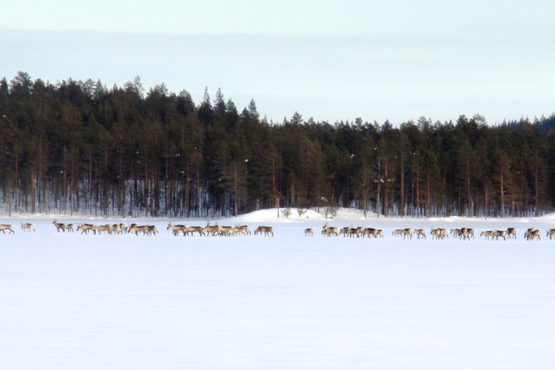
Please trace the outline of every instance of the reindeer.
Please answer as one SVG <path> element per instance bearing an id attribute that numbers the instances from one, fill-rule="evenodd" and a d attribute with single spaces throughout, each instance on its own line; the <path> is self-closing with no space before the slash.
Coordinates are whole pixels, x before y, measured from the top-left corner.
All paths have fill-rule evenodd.
<path id="1" fill-rule="evenodd" d="M 337 227 L 329 227 L 327 230 L 327 235 L 328 237 L 333 236 L 339 236 L 339 228 Z"/>
<path id="2" fill-rule="evenodd" d="M 404 232 L 404 230 L 402 229 L 396 229 L 392 232 L 392 236 L 398 237 L 403 236 Z"/>
<path id="3" fill-rule="evenodd" d="M 437 240 L 446 238 L 447 236 L 448 238 L 447 230 L 444 228 L 432 228 L 431 231 L 432 239 L 437 239 Z"/>
<path id="4" fill-rule="evenodd" d="M 498 240 L 500 236 L 501 237 L 505 240 L 506 240 L 506 231 L 504 230 L 496 230 L 495 232 L 495 236 L 496 240 Z"/>
<path id="5" fill-rule="evenodd" d="M 186 236 L 188 232 L 188 229 L 186 225 L 175 225 L 173 232 L 175 236 L 178 236 L 180 232 L 184 235 L 182 236 Z"/>
<path id="6" fill-rule="evenodd" d="M 119 225 L 117 224 L 112 224 L 111 227 L 111 233 L 115 235 L 121 234 L 120 233 Z"/>
<path id="7" fill-rule="evenodd" d="M 483 235 L 486 239 L 487 240 L 493 240 L 493 239 L 495 236 L 495 231 L 491 230 L 487 230 L 489 231 L 485 231 L 481 232 L 480 236 L 482 237 Z"/>
<path id="8" fill-rule="evenodd" d="M 412 238 L 413 232 L 411 228 L 406 228 L 404 229 L 403 230 L 403 239 L 404 239 L 408 236 L 411 240 Z"/>
<path id="9" fill-rule="evenodd" d="M 155 225 L 145 225 L 145 227 L 143 233 L 147 235 L 154 235 L 158 234 L 158 231 Z"/>
<path id="10" fill-rule="evenodd" d="M 259 226 L 254 233 L 256 235 L 260 233 L 260 234 L 264 234 L 264 236 L 270 236 L 274 237 L 274 232 L 273 227 L 269 226 Z"/>
<path id="11" fill-rule="evenodd" d="M 121 224 L 113 224 L 112 227 L 112 232 L 119 235 L 123 234 L 123 229 L 124 231 L 125 226 L 123 226 L 123 224 L 119 223 Z"/>
<path id="12" fill-rule="evenodd" d="M 144 225 L 131 224 L 128 230 L 129 233 L 134 233 L 137 237 L 140 231 L 141 233 L 142 231 L 143 235 L 144 235 L 146 231 L 146 226 Z"/>
<path id="13" fill-rule="evenodd" d="M 158 233 L 158 231 L 155 226 L 151 225 L 135 225 L 131 227 L 130 226 L 129 233 L 135 233 L 136 236 L 140 232 L 144 235 L 154 235 Z"/>
<path id="14" fill-rule="evenodd" d="M 252 234 L 248 225 L 241 225 L 237 227 L 239 228 L 237 229 L 241 230 L 239 231 L 245 235 L 250 235 Z"/>
<path id="15" fill-rule="evenodd" d="M 73 229 L 74 224 L 72 223 L 70 224 L 66 224 L 63 226 L 65 231 L 66 229 L 69 232 L 74 232 L 74 227 Z"/>
<path id="16" fill-rule="evenodd" d="M 236 235 L 236 231 L 234 227 L 223 225 L 225 226 L 220 226 L 219 231 L 220 229 L 219 234 L 221 236 L 234 236 Z"/>
<path id="17" fill-rule="evenodd" d="M 467 228 L 468 238 L 472 237 L 474 240 L 474 228 Z"/>
<path id="18" fill-rule="evenodd" d="M 517 237 L 517 233 L 515 228 L 514 227 L 510 227 L 508 228 L 507 229 L 507 236 L 510 240 L 512 236 L 515 240 Z"/>
<path id="19" fill-rule="evenodd" d="M 0 224 L 0 232 L 1 230 L 4 235 L 5 231 L 9 231 L 9 233 L 14 234 L 15 234 L 15 232 L 11 224 Z"/>
<path id="20" fill-rule="evenodd" d="M 210 225 L 208 222 L 204 229 L 207 235 L 213 235 L 211 236 L 221 235 L 221 227 L 216 224 L 217 225 Z"/>
<path id="21" fill-rule="evenodd" d="M 188 227 L 187 228 L 187 234 L 189 234 L 193 235 L 195 232 L 199 234 L 199 236 L 205 236 L 204 228 L 200 226 L 190 226 Z"/>
<path id="22" fill-rule="evenodd" d="M 322 235 L 324 235 L 328 237 L 333 236 L 339 236 L 339 231 L 337 227 L 334 227 L 325 225 L 322 229 Z"/>
<path id="23" fill-rule="evenodd" d="M 313 229 L 311 228 L 306 228 L 304 231 L 305 236 L 313 236 L 314 234 Z"/>
<path id="24" fill-rule="evenodd" d="M 58 233 L 61 229 L 62 232 L 65 232 L 65 228 L 63 223 L 58 223 L 57 220 L 53 220 L 55 221 L 52 221 L 52 223 L 55 227 Z"/>
<path id="25" fill-rule="evenodd" d="M 414 231 L 416 232 L 418 240 L 419 239 L 422 237 L 425 239 L 426 239 L 426 231 L 423 229 L 415 229 Z"/>
<path id="26" fill-rule="evenodd" d="M 363 230 L 363 228 L 362 227 L 359 227 L 355 228 L 349 228 L 349 229 L 348 233 L 349 237 L 354 237 L 355 235 L 358 239 L 360 237 Z"/>
<path id="27" fill-rule="evenodd" d="M 384 238 L 383 230 L 381 229 L 377 229 L 376 232 L 376 237 Z"/>
<path id="28" fill-rule="evenodd" d="M 525 233 L 525 237 L 528 241 L 532 241 L 536 239 L 542 240 L 541 238 L 540 231 L 536 229 L 531 228 Z"/>
<path id="29" fill-rule="evenodd" d="M 185 236 L 186 230 L 186 226 L 184 225 L 172 225 L 170 222 L 167 227 L 167 230 L 171 230 L 172 234 L 175 236 L 177 236 L 181 231 Z"/>
<path id="30" fill-rule="evenodd" d="M 112 232 L 111 225 L 107 224 L 103 224 L 105 225 L 100 225 L 96 226 L 96 230 L 100 236 L 102 233 L 103 232 L 107 232 L 108 234 L 112 234 Z"/>
<path id="31" fill-rule="evenodd" d="M 23 231 L 34 232 L 35 230 L 34 225 L 30 223 L 23 223 L 22 225 L 21 223 L 21 228 Z"/>
<path id="32" fill-rule="evenodd" d="M 270 234 L 273 238 L 274 236 L 274 231 L 273 227 L 269 226 L 265 226 L 263 230 L 265 235 L 266 236 L 270 236 Z"/>
<path id="33" fill-rule="evenodd" d="M 81 234 L 85 234 L 88 235 L 88 232 L 91 231 L 94 233 L 92 234 L 96 234 L 96 226 L 92 224 L 82 224 L 77 227 L 76 231 L 81 231 Z"/>
<path id="34" fill-rule="evenodd" d="M 458 233 L 459 239 L 467 240 L 467 239 L 469 240 L 470 238 L 468 233 L 468 229 L 466 228 L 463 228 L 459 229 L 459 235 Z"/>
<path id="35" fill-rule="evenodd" d="M 344 236 L 342 237 L 347 237 L 345 236 L 349 235 L 350 229 L 350 227 L 344 227 L 340 230 L 340 234 Z"/>
<path id="36" fill-rule="evenodd" d="M 247 233 L 245 229 L 241 226 L 235 226 L 232 228 L 233 234 L 234 236 L 241 235 L 245 236 Z"/>
<path id="37" fill-rule="evenodd" d="M 130 225 L 124 228 L 124 232 L 126 233 L 130 233 L 135 232 L 131 230 L 134 230 L 136 228 L 137 224 L 135 223 L 131 223 Z"/>
<path id="38" fill-rule="evenodd" d="M 364 234 L 368 237 L 373 236 L 371 237 L 377 238 L 377 229 L 373 228 L 365 228 L 364 230 Z"/>
<path id="39" fill-rule="evenodd" d="M 552 240 L 553 240 L 554 237 L 555 239 L 555 228 L 551 228 L 553 229 L 549 229 L 546 233 L 546 237 L 549 237 L 551 241 Z"/>

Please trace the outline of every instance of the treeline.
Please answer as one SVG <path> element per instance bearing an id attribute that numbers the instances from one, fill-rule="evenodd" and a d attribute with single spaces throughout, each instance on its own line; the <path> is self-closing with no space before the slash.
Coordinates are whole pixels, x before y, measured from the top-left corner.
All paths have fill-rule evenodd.
<path id="1" fill-rule="evenodd" d="M 334 123 L 306 121 L 297 113 L 280 124 L 269 123 L 258 114 L 254 101 L 240 113 L 232 100 L 225 101 L 221 91 L 211 100 L 207 91 L 201 104 L 196 106 L 188 92 L 169 93 L 164 85 L 156 86 L 145 94 L 139 78 L 120 87 L 107 88 L 99 82 L 67 80 L 54 85 L 20 72 L 10 81 L 0 79 L 0 204 L 2 212 L 75 213 L 103 216 L 131 216 L 206 217 L 237 214 L 270 207 L 356 207 L 382 215 L 443 216 L 447 215 L 508 216 L 535 215 L 553 211 L 555 196 L 555 116 L 530 122 L 526 119 L 491 126 L 481 116 L 461 117 L 455 122 L 434 123 L 424 118 L 394 126 L 388 122 L 381 124 L 357 121 Z"/>

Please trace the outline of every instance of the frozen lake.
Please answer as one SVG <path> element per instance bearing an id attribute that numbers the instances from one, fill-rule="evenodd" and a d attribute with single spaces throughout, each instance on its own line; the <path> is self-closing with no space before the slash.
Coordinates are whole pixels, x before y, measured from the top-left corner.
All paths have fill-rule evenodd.
<path id="1" fill-rule="evenodd" d="M 0 234 L 0 357 L 3 369 L 321 369 L 553 369 L 555 362 L 555 241 L 545 240 L 545 229 L 554 226 L 555 218 L 495 220 L 444 219 L 436 220 L 362 219 L 349 215 L 328 223 L 339 226 L 378 226 L 385 230 L 385 239 L 325 238 L 318 233 L 325 221 L 318 219 L 274 220 L 270 214 L 258 214 L 219 224 L 246 222 L 252 226 L 266 223 L 275 227 L 276 237 L 174 237 L 166 229 L 167 221 L 152 221 L 161 232 L 155 236 L 117 235 L 85 236 L 78 233 L 57 233 L 50 219 L 31 220 L 38 231 L 26 234 L 19 229 L 20 220 L 0 219 L 17 227 L 15 235 Z M 476 240 L 464 241 L 451 238 L 444 240 L 405 240 L 392 237 L 391 229 L 402 227 L 476 227 Z M 487 241 L 477 236 L 482 230 L 517 226 L 518 240 Z M 543 241 L 527 242 L 522 236 L 527 227 L 540 228 Z M 303 228 L 315 227 L 315 237 L 304 237 Z M 190 221 L 186 224 L 206 225 L 204 221 Z M 107 221 L 93 220 L 96 225 Z"/>

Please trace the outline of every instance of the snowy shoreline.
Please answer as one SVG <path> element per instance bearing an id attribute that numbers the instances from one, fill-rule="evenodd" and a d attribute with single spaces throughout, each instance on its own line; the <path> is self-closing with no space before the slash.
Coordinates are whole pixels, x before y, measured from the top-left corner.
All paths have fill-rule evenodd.
<path id="1" fill-rule="evenodd" d="M 329 223 L 378 223 L 382 224 L 406 222 L 411 223 L 428 223 L 432 222 L 451 223 L 463 222 L 488 223 L 531 223 L 535 222 L 544 223 L 555 223 L 555 213 L 551 213 L 540 216 L 516 217 L 492 217 L 452 216 L 440 217 L 390 216 L 386 217 L 382 215 L 378 217 L 375 213 L 368 212 L 366 217 L 362 210 L 342 208 L 338 209 L 336 216 L 326 218 L 325 211 L 316 212 L 315 210 L 302 210 L 302 216 L 296 208 L 289 209 L 281 208 L 278 213 L 275 208 L 260 210 L 234 217 L 222 217 L 208 218 L 204 217 L 194 218 L 159 216 L 161 217 L 137 217 L 95 216 L 77 213 L 73 215 L 52 213 L 48 214 L 42 214 L 16 213 L 11 215 L 1 214 L 0 219 L 5 220 L 70 220 L 74 219 L 83 220 L 117 220 L 126 221 L 149 220 L 158 222 L 186 220 L 194 222 L 218 222 L 222 221 L 237 222 L 263 222 L 286 223 L 312 223 L 316 222 Z M 291 212 L 287 217 L 286 211 Z"/>

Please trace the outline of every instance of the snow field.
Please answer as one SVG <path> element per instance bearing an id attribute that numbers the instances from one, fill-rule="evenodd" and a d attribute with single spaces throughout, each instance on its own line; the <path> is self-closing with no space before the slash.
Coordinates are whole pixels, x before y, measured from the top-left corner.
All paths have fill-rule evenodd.
<path id="1" fill-rule="evenodd" d="M 327 222 L 335 226 L 376 226 L 384 229 L 385 239 L 325 238 L 318 233 L 326 219 L 276 220 L 267 214 L 258 222 L 250 218 L 222 220 L 218 224 L 250 223 L 251 229 L 260 224 L 274 225 L 276 237 L 174 237 L 166 229 L 167 221 L 151 220 L 136 223 L 155 223 L 160 232 L 157 236 L 58 234 L 49 219 L 33 219 L 37 232 L 24 234 L 14 220 L 0 220 L 16 226 L 16 235 L 0 235 L 0 357 L 4 369 L 259 369 L 263 368 L 354 369 L 552 369 L 555 358 L 555 241 L 544 240 L 545 229 L 553 225 L 552 218 L 505 220 L 430 220 L 364 219 L 351 215 Z M 517 226 L 518 240 L 500 241 L 446 239 L 442 241 L 394 239 L 391 229 L 419 227 L 476 227 L 476 231 Z M 531 226 L 541 229 L 543 242 L 524 242 L 522 233 Z M 303 229 L 313 226 L 315 237 L 304 237 Z M 186 224 L 206 225 L 204 221 L 185 220 Z M 93 220 L 96 225 L 113 221 Z"/>

